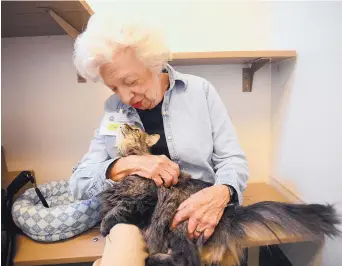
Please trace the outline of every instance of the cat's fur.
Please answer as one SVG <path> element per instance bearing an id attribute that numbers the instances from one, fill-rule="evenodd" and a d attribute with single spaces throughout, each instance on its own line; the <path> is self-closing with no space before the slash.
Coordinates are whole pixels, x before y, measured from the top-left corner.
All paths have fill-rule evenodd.
<path id="1" fill-rule="evenodd" d="M 104 236 L 108 234 L 111 228 L 118 223 L 136 224 L 141 230 L 145 238 L 150 256 L 146 261 L 146 265 L 195 266 L 203 264 L 210 265 L 239 265 L 243 254 L 243 249 L 250 238 L 256 240 L 261 239 L 268 235 L 272 235 L 277 241 L 282 234 L 291 235 L 299 238 L 304 237 L 308 240 L 319 240 L 321 235 L 335 236 L 340 233 L 336 227 L 340 221 L 333 206 L 317 204 L 293 204 L 274 202 L 261 202 L 244 207 L 240 206 L 231 206 L 226 208 L 220 221 L 208 241 L 204 243 L 202 235 L 198 240 L 191 241 L 187 237 L 187 221 L 181 224 L 172 232 L 169 227 L 179 205 L 191 195 L 212 184 L 191 178 L 186 173 L 181 173 L 178 184 L 169 188 L 162 187 L 158 188 L 151 179 L 147 179 L 137 176 L 130 176 L 118 183 L 101 194 L 103 219 L 101 226 L 101 232 Z M 137 128 L 124 125 L 119 133 L 123 135 L 123 139 L 118 149 L 120 156 L 148 153 L 151 146 L 158 141 L 159 135 L 149 135 Z"/>

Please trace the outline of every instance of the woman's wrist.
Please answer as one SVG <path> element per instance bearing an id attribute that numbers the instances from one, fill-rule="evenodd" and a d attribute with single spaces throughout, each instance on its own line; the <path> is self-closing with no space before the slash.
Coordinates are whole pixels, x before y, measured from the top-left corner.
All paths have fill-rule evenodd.
<path id="1" fill-rule="evenodd" d="M 126 177 L 130 175 L 137 170 L 137 164 L 140 156 L 132 155 L 130 156 L 120 158 L 113 163 L 110 167 L 110 168 L 107 172 L 107 178 L 117 182 L 117 181 L 121 181 Z"/>
<path id="2" fill-rule="evenodd" d="M 228 186 L 229 185 L 218 184 L 216 185 L 215 185 L 219 190 L 220 192 L 218 194 L 221 198 L 223 195 L 223 198 L 225 202 L 225 204 L 228 204 L 230 202 L 231 198 L 232 194 L 231 196 L 230 190 Z"/>

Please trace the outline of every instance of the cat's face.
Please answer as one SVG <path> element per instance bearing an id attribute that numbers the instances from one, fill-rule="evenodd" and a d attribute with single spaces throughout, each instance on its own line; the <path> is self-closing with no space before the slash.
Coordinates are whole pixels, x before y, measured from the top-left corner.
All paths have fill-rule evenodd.
<path id="1" fill-rule="evenodd" d="M 156 144 L 160 137 L 158 134 L 149 135 L 138 127 L 127 125 L 129 124 L 123 124 L 119 129 L 117 135 L 117 145 L 118 155 L 124 157 L 131 155 L 140 155 L 149 153 L 149 148 Z"/>

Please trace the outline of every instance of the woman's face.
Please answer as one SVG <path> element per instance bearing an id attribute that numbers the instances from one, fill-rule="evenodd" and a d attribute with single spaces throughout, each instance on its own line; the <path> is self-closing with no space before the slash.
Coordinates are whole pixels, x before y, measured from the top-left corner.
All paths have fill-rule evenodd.
<path id="1" fill-rule="evenodd" d="M 107 63 L 100 67 L 100 73 L 104 82 L 113 92 L 119 96 L 122 102 L 135 108 L 144 110 L 153 108 L 162 100 L 164 93 L 167 88 L 164 88 L 165 78 L 161 78 L 154 72 L 149 69 L 136 57 L 135 52 L 131 49 L 123 49 L 113 55 L 113 62 Z"/>

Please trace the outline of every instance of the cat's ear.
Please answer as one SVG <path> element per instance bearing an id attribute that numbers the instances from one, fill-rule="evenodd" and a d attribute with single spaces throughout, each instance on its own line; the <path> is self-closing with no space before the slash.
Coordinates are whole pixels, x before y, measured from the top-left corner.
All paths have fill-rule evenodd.
<path id="1" fill-rule="evenodd" d="M 160 135 L 158 134 L 151 134 L 153 135 L 149 135 L 147 138 L 147 143 L 148 147 L 151 147 L 157 143 L 160 138 Z"/>

